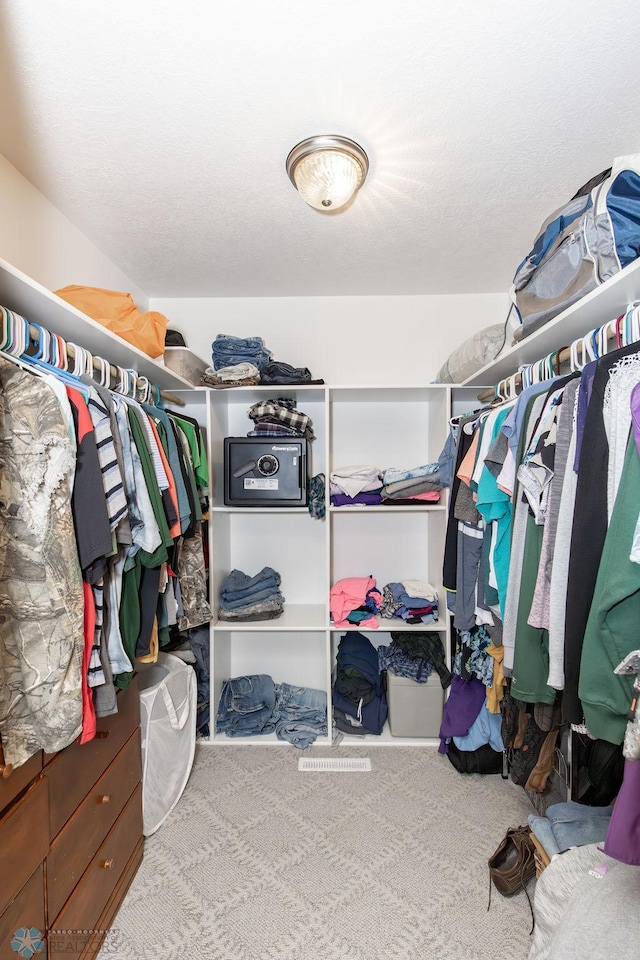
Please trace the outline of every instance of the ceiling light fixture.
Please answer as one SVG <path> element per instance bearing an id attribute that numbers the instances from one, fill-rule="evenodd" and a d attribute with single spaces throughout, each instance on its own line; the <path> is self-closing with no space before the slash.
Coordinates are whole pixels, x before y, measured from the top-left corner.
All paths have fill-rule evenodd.
<path id="1" fill-rule="evenodd" d="M 335 135 L 324 135 L 307 138 L 296 145 L 290 152 L 286 161 L 287 174 L 307 204 L 320 211 L 331 211 L 341 208 L 349 202 L 365 180 L 369 168 L 368 158 L 362 147 L 348 138 Z"/>

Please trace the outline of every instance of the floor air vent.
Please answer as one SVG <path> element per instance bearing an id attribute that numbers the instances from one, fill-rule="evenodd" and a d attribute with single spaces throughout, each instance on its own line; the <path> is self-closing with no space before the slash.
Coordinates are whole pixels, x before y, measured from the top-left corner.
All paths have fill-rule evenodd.
<path id="1" fill-rule="evenodd" d="M 329 772 L 367 772 L 371 771 L 371 762 L 369 758 L 340 758 L 336 759 L 328 758 L 300 758 L 298 765 L 299 771 Z"/>

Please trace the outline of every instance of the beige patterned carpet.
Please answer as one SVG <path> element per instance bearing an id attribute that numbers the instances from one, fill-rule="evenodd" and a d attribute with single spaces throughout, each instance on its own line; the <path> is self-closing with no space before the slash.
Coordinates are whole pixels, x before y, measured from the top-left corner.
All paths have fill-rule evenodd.
<path id="1" fill-rule="evenodd" d="M 225 960 L 526 960 L 529 949 L 530 912 L 523 892 L 508 900 L 493 892 L 491 910 L 487 913 L 488 881 L 487 860 L 508 827 L 523 823 L 532 808 L 524 792 L 498 776 L 461 776 L 433 749 L 397 747 L 316 749 L 304 756 L 370 756 L 372 773 L 298 772 L 299 751 L 288 747 L 214 747 L 202 745 L 197 748 L 194 769 L 179 805 L 158 832 L 146 841 L 144 861 L 114 924 L 116 930 L 101 952 L 99 960 L 183 960 L 190 957 Z"/>

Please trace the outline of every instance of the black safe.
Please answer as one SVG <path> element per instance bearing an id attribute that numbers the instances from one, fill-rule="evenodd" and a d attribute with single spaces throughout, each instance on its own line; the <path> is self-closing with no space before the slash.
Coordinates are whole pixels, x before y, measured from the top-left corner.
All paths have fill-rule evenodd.
<path id="1" fill-rule="evenodd" d="M 269 507 L 306 506 L 308 501 L 308 452 L 306 439 L 279 437 L 260 438 L 252 437 L 230 437 L 224 439 L 224 503 L 228 506 Z"/>

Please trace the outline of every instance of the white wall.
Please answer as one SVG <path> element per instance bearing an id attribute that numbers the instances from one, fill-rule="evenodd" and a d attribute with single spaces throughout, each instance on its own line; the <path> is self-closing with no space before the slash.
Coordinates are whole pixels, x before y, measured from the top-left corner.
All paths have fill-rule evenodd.
<path id="1" fill-rule="evenodd" d="M 452 350 L 472 333 L 489 324 L 504 322 L 509 300 L 506 294 L 424 296 L 190 299 L 150 298 L 150 309 L 159 310 L 169 318 L 170 326 L 182 332 L 189 348 L 211 364 L 211 343 L 218 333 L 240 336 L 262 336 L 275 358 L 297 366 L 308 366 L 313 375 L 331 384 L 417 384 L 429 382 Z"/>
<path id="2" fill-rule="evenodd" d="M 148 298 L 144 292 L 111 261 L 48 200 L 0 154 L 0 257 L 49 289 L 54 290 L 70 284 L 91 285 L 130 292 L 139 308 L 147 309 Z"/>

